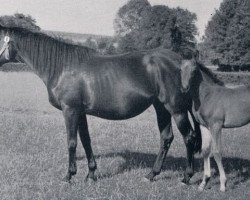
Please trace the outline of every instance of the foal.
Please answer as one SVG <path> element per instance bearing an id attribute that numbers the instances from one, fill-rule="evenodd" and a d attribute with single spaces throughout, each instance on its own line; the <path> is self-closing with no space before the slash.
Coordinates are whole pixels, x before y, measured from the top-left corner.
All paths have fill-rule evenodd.
<path id="1" fill-rule="evenodd" d="M 222 164 L 221 147 L 221 132 L 222 128 L 229 128 L 240 127 L 249 123 L 250 121 L 250 86 L 242 86 L 235 88 L 226 88 L 223 83 L 216 78 L 214 74 L 200 63 L 195 60 L 187 60 L 182 62 L 181 73 L 182 88 L 186 93 L 188 90 L 192 98 L 192 111 L 198 123 L 200 123 L 202 138 L 202 151 L 204 159 L 204 174 L 202 182 L 199 187 L 200 191 L 204 189 L 211 176 L 210 165 L 210 155 L 213 154 L 215 160 L 219 170 L 220 178 L 220 190 L 224 192 L 225 191 L 226 179 L 225 172 Z"/>

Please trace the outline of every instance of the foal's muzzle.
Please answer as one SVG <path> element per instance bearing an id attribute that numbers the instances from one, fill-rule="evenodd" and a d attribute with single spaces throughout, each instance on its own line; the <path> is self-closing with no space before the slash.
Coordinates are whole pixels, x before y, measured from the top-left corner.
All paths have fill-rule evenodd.
<path id="1" fill-rule="evenodd" d="M 190 86 L 186 86 L 188 87 L 181 87 L 181 91 L 184 93 L 186 93 L 190 90 Z"/>

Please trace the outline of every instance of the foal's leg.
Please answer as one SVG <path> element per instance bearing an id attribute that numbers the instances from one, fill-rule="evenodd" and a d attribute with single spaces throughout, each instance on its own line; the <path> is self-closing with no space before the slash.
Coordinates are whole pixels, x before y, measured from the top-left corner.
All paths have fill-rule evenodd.
<path id="1" fill-rule="evenodd" d="M 202 151 L 204 162 L 204 172 L 203 179 L 200 185 L 199 186 L 199 190 L 204 190 L 205 187 L 210 179 L 211 175 L 210 161 L 211 147 L 212 141 L 212 137 L 210 131 L 205 127 L 201 125 L 200 128 L 201 126 L 202 143 Z"/>
<path id="2" fill-rule="evenodd" d="M 221 146 L 221 135 L 222 125 L 220 123 L 216 123 L 218 124 L 214 124 L 211 128 L 211 132 L 213 137 L 213 144 L 212 149 L 213 147 L 213 152 L 214 158 L 218 167 L 219 172 L 220 176 L 220 190 L 223 192 L 225 192 L 226 181 L 226 177 L 224 169 L 222 163 Z"/>
<path id="3" fill-rule="evenodd" d="M 89 134 L 87 120 L 86 115 L 83 113 L 81 113 L 79 120 L 79 135 L 83 146 L 85 150 L 86 155 L 88 163 L 89 171 L 87 176 L 85 180 L 87 181 L 89 179 L 96 181 L 97 178 L 96 177 L 94 173 L 97 168 L 96 162 L 94 156 L 91 145 L 91 140 Z"/>
<path id="4" fill-rule="evenodd" d="M 67 135 L 67 139 L 69 158 L 69 162 L 68 171 L 66 177 L 63 179 L 68 182 L 69 182 L 72 176 L 76 174 L 77 170 L 76 163 L 76 156 L 77 136 L 77 132 L 79 117 L 80 114 L 79 109 L 70 107 L 66 105 L 63 105 L 62 108 L 66 126 Z"/>
<path id="5" fill-rule="evenodd" d="M 184 139 L 184 142 L 186 146 L 187 152 L 187 167 L 185 173 L 184 172 L 184 177 L 182 181 L 183 183 L 188 184 L 190 180 L 194 173 L 194 158 L 196 139 L 196 134 L 193 130 L 189 121 L 187 112 L 185 113 L 174 114 L 173 116 L 177 126 Z"/>
<path id="6" fill-rule="evenodd" d="M 203 160 L 204 158 L 204 173 L 202 182 L 200 184 L 198 189 L 201 191 L 204 190 L 211 177 L 211 172 L 210 163 L 210 159 L 209 155 L 204 155 Z"/>
<path id="7" fill-rule="evenodd" d="M 172 141 L 173 141 L 174 136 L 173 135 L 171 123 L 171 116 L 169 112 L 165 109 L 164 105 L 157 101 L 158 102 L 154 103 L 154 107 L 156 111 L 157 117 L 158 126 L 160 131 L 160 149 L 153 167 L 151 171 L 151 172 L 145 177 L 151 181 L 155 178 L 154 177 L 160 173 L 163 163 L 168 151 Z"/>

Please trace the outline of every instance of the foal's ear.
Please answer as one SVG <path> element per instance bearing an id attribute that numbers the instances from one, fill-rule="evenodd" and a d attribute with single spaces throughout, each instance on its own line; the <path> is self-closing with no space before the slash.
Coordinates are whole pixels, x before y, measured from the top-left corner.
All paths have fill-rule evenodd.
<path id="1" fill-rule="evenodd" d="M 194 58 L 197 62 L 199 60 L 199 56 L 200 54 L 198 50 L 197 49 L 194 53 Z"/>

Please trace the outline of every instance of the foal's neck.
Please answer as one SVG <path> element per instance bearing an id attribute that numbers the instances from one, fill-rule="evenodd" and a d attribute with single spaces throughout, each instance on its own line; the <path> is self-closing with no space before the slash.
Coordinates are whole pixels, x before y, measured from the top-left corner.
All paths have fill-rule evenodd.
<path id="1" fill-rule="evenodd" d="M 200 71 L 199 70 L 199 74 L 198 74 L 196 79 L 192 86 L 191 91 L 191 93 L 190 91 L 194 103 L 195 103 L 196 106 L 199 106 L 209 95 L 210 94 L 219 87 L 224 87 L 218 84 L 214 81 L 206 74 Z"/>

